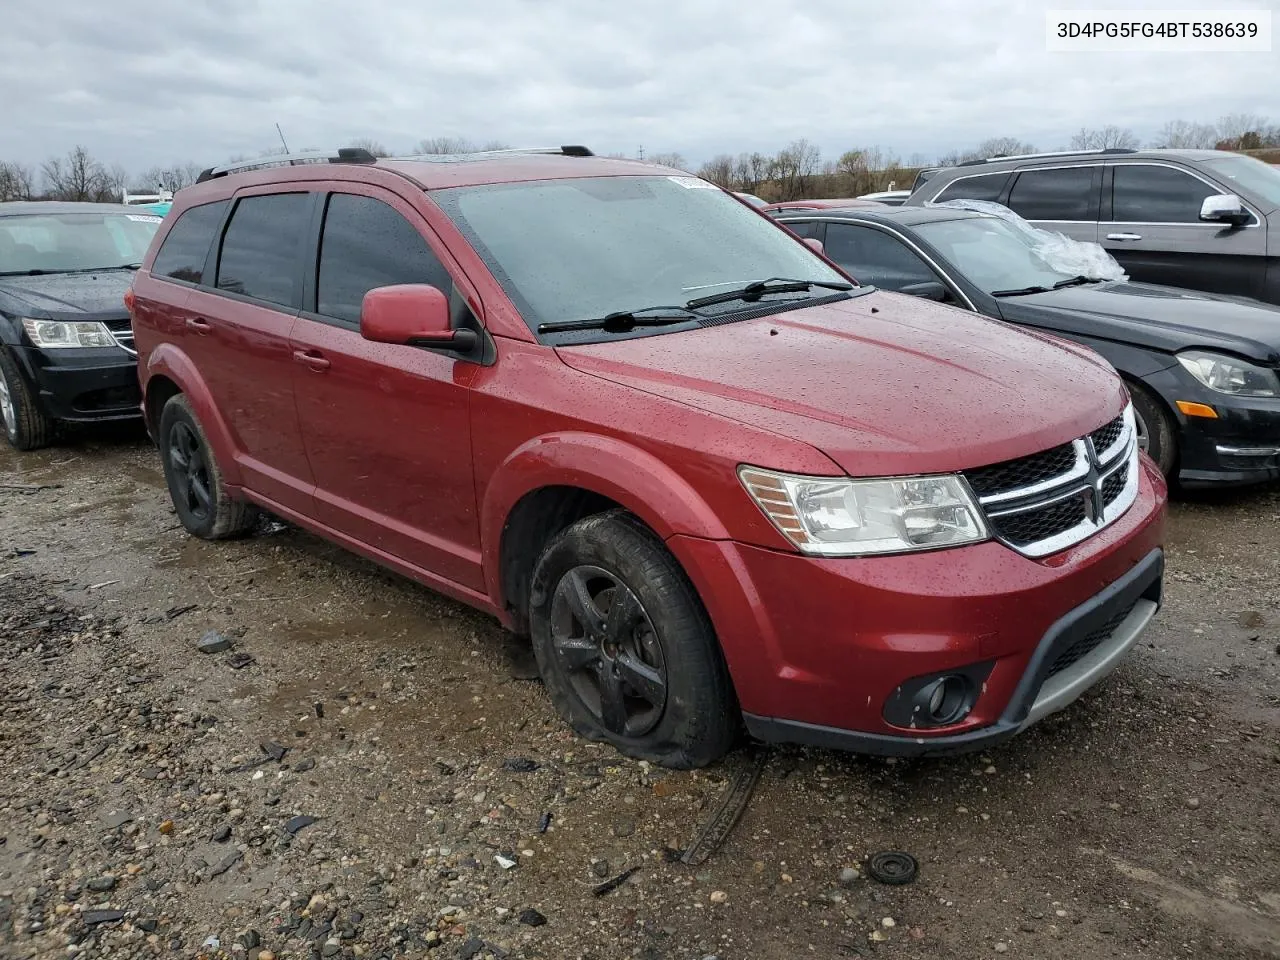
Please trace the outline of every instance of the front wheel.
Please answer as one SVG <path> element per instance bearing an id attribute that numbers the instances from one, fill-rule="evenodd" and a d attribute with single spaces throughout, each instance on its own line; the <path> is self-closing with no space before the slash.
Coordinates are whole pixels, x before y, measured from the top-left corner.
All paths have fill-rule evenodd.
<path id="1" fill-rule="evenodd" d="M 158 440 L 166 481 L 178 516 L 187 532 L 204 539 L 221 539 L 245 534 L 254 527 L 258 513 L 253 505 L 229 497 L 211 447 L 185 396 L 178 394 L 168 400 L 161 413 Z"/>
<path id="2" fill-rule="evenodd" d="M 1170 478 L 1177 461 L 1178 446 L 1174 422 L 1164 406 L 1147 388 L 1128 381 L 1127 386 L 1133 403 L 1139 447 L 1146 452 L 1159 467 L 1166 478 Z"/>
<path id="3" fill-rule="evenodd" d="M 700 767 L 719 759 L 731 747 L 739 728 L 739 712 L 726 666 L 705 609 L 675 559 L 653 533 L 630 514 L 619 510 L 584 518 L 550 541 L 536 564 L 530 600 L 530 624 L 534 651 L 544 683 L 558 711 L 582 737 L 610 742 L 623 754 L 674 768 Z"/>
<path id="4" fill-rule="evenodd" d="M 35 393 L 22 375 L 17 365 L 4 346 L 0 344 L 0 423 L 3 427 L 8 444 L 19 450 L 30 451 L 48 445 L 54 436 L 54 423 L 39 407 Z"/>

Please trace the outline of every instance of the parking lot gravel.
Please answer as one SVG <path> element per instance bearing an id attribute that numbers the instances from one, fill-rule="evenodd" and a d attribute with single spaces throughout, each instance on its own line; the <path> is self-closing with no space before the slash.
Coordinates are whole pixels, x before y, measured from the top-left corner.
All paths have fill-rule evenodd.
<path id="1" fill-rule="evenodd" d="M 677 773 L 634 762 L 571 735 L 533 678 L 530 653 L 490 620 L 289 526 L 267 521 L 247 540 L 208 544 L 186 536 L 172 512 L 154 450 L 140 433 L 127 429 L 86 435 L 33 455 L 0 450 L 0 957 L 376 957 L 786 960 L 849 957 L 937 958 L 1280 957 L 1280 486 L 1179 499 L 1171 509 L 1165 606 L 1141 644 L 1098 691 L 1014 741 L 984 754 L 903 763 L 792 747 L 770 750 L 750 807 L 722 847 L 696 868 L 677 860 L 749 754 L 740 750 L 712 769 Z M 887 886 L 868 877 L 867 859 L 884 849 L 910 852 L 920 865 L 913 883 Z"/>

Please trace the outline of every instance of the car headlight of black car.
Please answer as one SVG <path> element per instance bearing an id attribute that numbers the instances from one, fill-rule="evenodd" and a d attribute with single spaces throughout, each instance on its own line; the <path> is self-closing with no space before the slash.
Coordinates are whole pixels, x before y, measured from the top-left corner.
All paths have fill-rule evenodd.
<path id="1" fill-rule="evenodd" d="M 1280 395 L 1280 379 L 1274 371 L 1231 356 L 1203 351 L 1187 351 L 1177 355 L 1178 362 L 1202 384 L 1215 392 L 1242 397 L 1272 398 Z"/>
<path id="2" fill-rule="evenodd" d="M 82 321 L 64 321 L 24 318 L 22 321 L 24 330 L 33 345 L 42 349 L 65 348 L 91 348 L 116 346 L 116 342 L 107 327 L 100 322 Z"/>

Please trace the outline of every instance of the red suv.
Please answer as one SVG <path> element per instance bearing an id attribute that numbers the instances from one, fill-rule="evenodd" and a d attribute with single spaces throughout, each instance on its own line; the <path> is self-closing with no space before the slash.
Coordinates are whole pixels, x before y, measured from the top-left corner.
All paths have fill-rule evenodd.
<path id="1" fill-rule="evenodd" d="M 1114 666 L 1156 612 L 1161 592 L 1164 480 L 1138 449 L 1125 386 L 1093 352 L 929 302 L 856 285 L 807 245 L 727 192 L 673 170 L 567 149 L 380 161 L 358 150 L 213 170 L 178 196 L 130 292 L 146 414 L 181 522 L 196 537 L 244 534 L 261 507 L 494 616 L 531 640 L 551 700 L 577 732 L 672 767 L 707 764 L 727 750 L 743 725 L 755 736 L 889 754 L 939 753 L 997 742 L 1071 701 Z"/>

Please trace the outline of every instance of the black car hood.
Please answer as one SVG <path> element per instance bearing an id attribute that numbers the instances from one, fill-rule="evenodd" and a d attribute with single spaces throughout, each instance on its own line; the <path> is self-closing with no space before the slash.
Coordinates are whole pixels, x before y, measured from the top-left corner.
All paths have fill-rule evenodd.
<path id="1" fill-rule="evenodd" d="M 122 298 L 133 280 L 133 270 L 115 269 L 89 273 L 75 273 L 22 276 L 0 276 L 0 307 L 11 313 L 39 318 L 58 319 L 81 317 L 119 316 L 126 313 Z"/>
<path id="2" fill-rule="evenodd" d="M 1119 281 L 1109 281 L 999 300 L 1001 315 L 1008 321 L 1036 325 L 1047 329 L 1160 349 L 1171 352 L 1197 347 L 1222 350 L 1274 366 L 1280 366 L 1280 308 L 1256 301 L 1156 285 Z"/>

